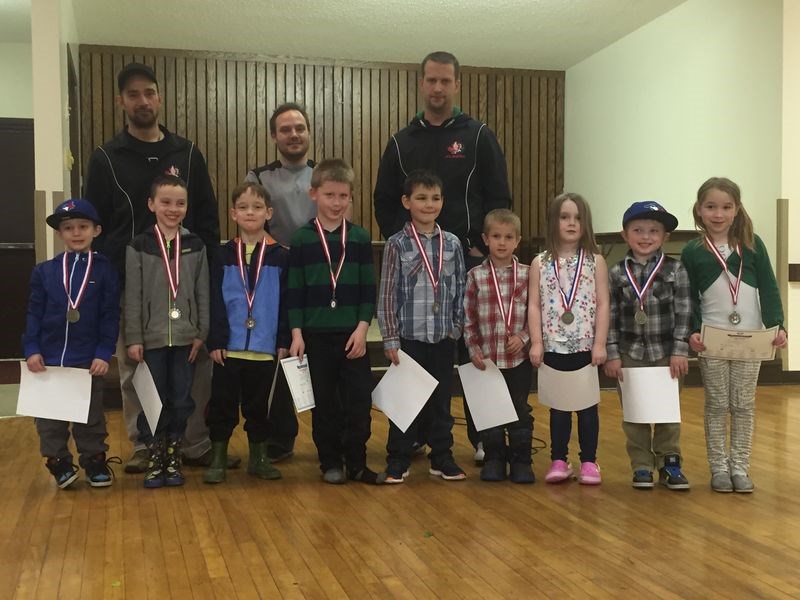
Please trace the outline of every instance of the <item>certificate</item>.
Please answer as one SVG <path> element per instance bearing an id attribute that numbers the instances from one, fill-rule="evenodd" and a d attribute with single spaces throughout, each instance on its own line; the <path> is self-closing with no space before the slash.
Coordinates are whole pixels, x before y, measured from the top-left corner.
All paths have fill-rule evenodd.
<path id="1" fill-rule="evenodd" d="M 701 340 L 707 349 L 698 355 L 707 358 L 747 361 L 772 360 L 775 356 L 775 347 L 773 343 L 778 331 L 777 325 L 769 329 L 745 331 L 731 330 L 704 324 L 701 329 Z"/>
<path id="2" fill-rule="evenodd" d="M 295 406 L 297 413 L 301 412 L 314 408 L 315 404 L 308 357 L 304 356 L 303 362 L 297 357 L 288 357 L 281 360 L 280 362 L 286 376 L 287 381 Z"/>
<path id="3" fill-rule="evenodd" d="M 133 376 L 132 382 L 135 389 L 148 424 L 150 428 L 151 434 L 155 435 L 156 430 L 162 409 L 162 403 L 147 363 L 143 361 L 138 364 Z"/>
<path id="4" fill-rule="evenodd" d="M 91 394 L 92 377 L 87 369 L 47 366 L 45 371 L 37 373 L 29 372 L 26 362 L 20 361 L 20 384 L 17 408 L 17 414 L 21 415 L 87 424 Z"/>
<path id="5" fill-rule="evenodd" d="M 379 409 L 404 433 L 420 412 L 437 386 L 439 382 L 421 366 L 402 350 L 398 350 L 399 364 L 392 363 L 373 391 L 372 396 L 373 404 Z"/>
<path id="6" fill-rule="evenodd" d="M 458 370 L 467 403 L 477 431 L 481 431 L 516 421 L 518 417 L 505 380 L 500 370 L 491 360 L 484 359 L 485 369 L 481 371 L 470 362 L 459 366 Z"/>
<path id="7" fill-rule="evenodd" d="M 599 379 L 597 367 L 590 364 L 576 371 L 561 371 L 554 369 L 542 363 L 538 370 L 538 395 L 540 404 L 563 411 L 578 411 L 592 406 L 599 403 L 600 399 Z"/>
<path id="8" fill-rule="evenodd" d="M 622 368 L 623 380 L 619 382 L 622 395 L 623 413 L 623 421 L 631 423 L 677 423 L 681 422 L 679 392 L 679 380 L 671 377 L 669 366 L 655 367 Z"/>

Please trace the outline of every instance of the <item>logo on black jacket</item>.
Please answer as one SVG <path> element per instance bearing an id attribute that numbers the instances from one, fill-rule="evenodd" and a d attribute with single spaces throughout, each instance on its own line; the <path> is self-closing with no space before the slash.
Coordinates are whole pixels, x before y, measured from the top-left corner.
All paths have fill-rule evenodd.
<path id="1" fill-rule="evenodd" d="M 447 154 L 444 158 L 451 159 L 461 159 L 465 158 L 464 150 L 464 146 L 460 141 L 455 141 L 447 147 Z"/>
<path id="2" fill-rule="evenodd" d="M 163 172 L 167 175 L 171 175 L 177 177 L 181 177 L 179 168 L 173 165 L 168 168 Z"/>

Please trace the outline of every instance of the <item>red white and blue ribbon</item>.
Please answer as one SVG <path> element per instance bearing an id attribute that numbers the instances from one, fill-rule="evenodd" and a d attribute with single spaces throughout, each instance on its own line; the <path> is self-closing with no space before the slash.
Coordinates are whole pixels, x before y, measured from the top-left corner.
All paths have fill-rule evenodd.
<path id="1" fill-rule="evenodd" d="M 263 260 L 267 246 L 267 236 L 262 239 L 256 266 L 255 279 L 251 293 L 248 284 L 248 277 L 246 269 L 245 252 L 244 242 L 239 238 L 235 238 L 237 261 L 242 282 L 248 306 L 248 314 L 252 314 L 252 309 L 257 287 L 262 269 Z"/>
<path id="2" fill-rule="evenodd" d="M 517 273 L 518 263 L 516 257 L 513 257 L 512 266 L 513 271 L 511 293 L 507 313 L 505 310 L 501 292 L 495 268 L 490 258 L 489 263 L 490 271 L 501 316 L 506 328 L 506 332 L 511 335 L 511 324 L 513 313 L 514 296 L 517 285 Z"/>
<path id="3" fill-rule="evenodd" d="M 625 269 L 627 278 L 633 289 L 638 299 L 640 310 L 644 311 L 644 298 L 648 290 L 651 286 L 656 276 L 661 269 L 665 260 L 665 254 L 662 252 L 660 257 L 654 268 L 641 288 L 640 289 L 630 266 L 630 261 L 625 260 Z"/>
<path id="4" fill-rule="evenodd" d="M 173 304 L 175 302 L 178 294 L 180 271 L 181 249 L 181 236 L 179 230 L 174 238 L 175 262 L 175 272 L 171 270 L 169 256 L 164 237 L 156 224 L 154 227 L 155 236 L 158 242 Z"/>
<path id="5" fill-rule="evenodd" d="M 731 275 L 728 269 L 727 262 L 707 235 L 704 239 L 707 246 L 714 256 L 721 267 L 728 280 L 729 289 L 734 307 L 737 305 L 739 292 L 742 279 L 742 273 L 743 263 L 741 249 L 739 243 L 734 250 L 740 259 L 738 273 L 735 281 L 732 280 Z"/>
<path id="6" fill-rule="evenodd" d="M 64 252 L 62 259 L 63 285 L 67 297 L 69 309 L 73 310 L 77 310 L 80 304 L 88 283 L 93 262 L 93 253 L 90 249 L 88 253 L 86 269 L 81 285 L 76 296 L 75 302 L 71 299 L 70 288 L 68 273 L 67 256 L 68 252 Z M 79 257 L 79 253 L 76 253 L 76 261 Z"/>
<path id="7" fill-rule="evenodd" d="M 434 277 L 432 266 L 427 256 L 424 248 L 415 226 L 411 222 L 411 227 L 412 233 L 420 253 L 423 263 L 425 269 L 431 282 L 435 298 L 439 283 L 443 262 L 443 236 L 440 226 L 436 223 L 436 229 L 439 236 L 439 246 L 438 267 L 436 275 Z"/>
<path id="8" fill-rule="evenodd" d="M 336 298 L 336 287 L 345 259 L 346 251 L 347 235 L 346 220 L 342 219 L 341 232 L 341 254 L 336 271 L 334 273 L 330 251 L 322 225 L 316 217 L 314 223 L 319 237 L 328 263 L 332 289 L 332 296 Z"/>
<path id="9" fill-rule="evenodd" d="M 565 312 L 570 312 L 576 298 L 576 293 L 579 283 L 585 256 L 585 250 L 581 248 L 578 255 L 577 264 L 574 278 L 570 286 L 569 295 L 566 294 L 561 287 L 560 270 L 558 264 L 558 257 L 554 256 L 552 261 L 559 293 L 561 297 L 563 307 Z"/>

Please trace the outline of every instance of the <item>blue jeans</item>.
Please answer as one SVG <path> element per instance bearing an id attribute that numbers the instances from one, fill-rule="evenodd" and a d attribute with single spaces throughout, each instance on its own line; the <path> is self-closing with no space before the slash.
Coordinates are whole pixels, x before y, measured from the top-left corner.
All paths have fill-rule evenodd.
<path id="1" fill-rule="evenodd" d="M 149 368 L 162 403 L 162 410 L 155 432 L 151 432 L 144 413 L 140 412 L 137 423 L 141 440 L 149 445 L 153 438 L 165 433 L 168 439 L 178 439 L 183 437 L 188 419 L 194 409 L 194 401 L 190 395 L 194 371 L 194 366 L 188 360 L 191 346 L 175 346 L 144 350 L 144 360 Z"/>

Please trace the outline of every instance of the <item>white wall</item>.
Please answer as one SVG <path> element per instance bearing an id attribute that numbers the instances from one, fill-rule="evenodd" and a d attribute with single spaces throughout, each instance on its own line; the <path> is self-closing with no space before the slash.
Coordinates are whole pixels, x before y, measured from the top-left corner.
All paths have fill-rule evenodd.
<path id="1" fill-rule="evenodd" d="M 32 69 L 32 47 L 30 43 L 0 43 L 0 82 L 3 82 L 3 90 L 0 94 L 0 117 L 11 118 L 33 118 Z"/>
<path id="2" fill-rule="evenodd" d="M 691 209 L 698 186 L 709 176 L 728 176 L 741 186 L 745 205 L 774 260 L 776 200 L 781 193 L 781 0 L 690 0 L 566 71 L 565 112 L 565 190 L 584 193 L 593 207 L 595 232 L 619 231 L 623 210 L 634 200 L 656 199 L 679 217 L 681 229 L 693 229 Z"/>

